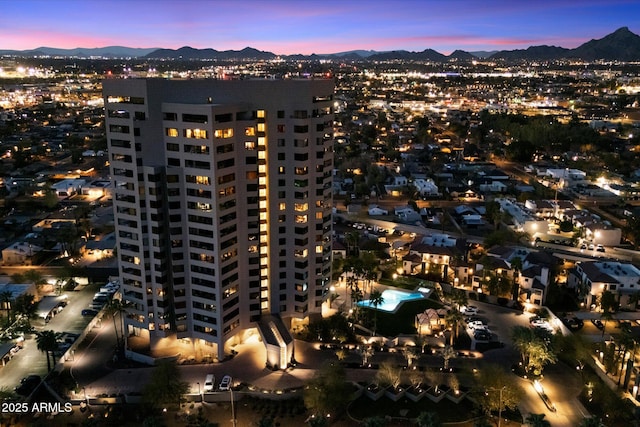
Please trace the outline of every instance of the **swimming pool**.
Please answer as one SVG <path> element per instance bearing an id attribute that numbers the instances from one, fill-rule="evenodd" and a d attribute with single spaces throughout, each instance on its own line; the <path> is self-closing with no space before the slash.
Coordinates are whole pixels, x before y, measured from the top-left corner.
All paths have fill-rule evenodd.
<path id="1" fill-rule="evenodd" d="M 357 303 L 358 306 L 374 309 L 387 312 L 395 312 L 401 304 L 407 301 L 417 300 L 425 298 L 425 293 L 427 296 L 430 290 L 426 289 L 424 290 L 428 292 L 412 292 L 394 289 L 387 289 L 382 292 L 382 297 L 384 302 L 376 307 L 372 304 L 370 304 L 370 300 L 364 300 Z"/>

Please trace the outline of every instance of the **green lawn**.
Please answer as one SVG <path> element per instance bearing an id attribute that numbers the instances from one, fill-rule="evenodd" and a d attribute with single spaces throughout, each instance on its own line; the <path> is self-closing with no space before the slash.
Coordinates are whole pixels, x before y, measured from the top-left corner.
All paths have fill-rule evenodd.
<path id="1" fill-rule="evenodd" d="M 380 335 L 389 336 L 396 336 L 399 334 L 414 334 L 417 332 L 415 326 L 415 316 L 429 308 L 440 308 L 441 304 L 429 298 L 420 300 L 408 301 L 400 306 L 396 313 L 390 313 L 366 307 L 361 308 L 364 315 L 371 319 L 377 316 L 377 331 Z"/>

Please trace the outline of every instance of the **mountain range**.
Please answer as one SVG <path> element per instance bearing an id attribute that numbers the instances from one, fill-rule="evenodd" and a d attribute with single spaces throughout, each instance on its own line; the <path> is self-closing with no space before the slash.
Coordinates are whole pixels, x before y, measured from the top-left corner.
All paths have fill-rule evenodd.
<path id="1" fill-rule="evenodd" d="M 263 51 L 248 47 L 238 51 L 234 50 L 219 51 L 211 48 L 197 49 L 187 46 L 176 49 L 150 48 L 131 48 L 120 46 L 113 46 L 98 48 L 61 49 L 46 47 L 23 51 L 9 50 L 0 50 L 0 55 L 32 57 L 39 56 L 122 58 L 193 60 L 268 60 L 277 58 L 288 59 L 328 59 L 386 61 L 398 60 L 444 62 L 453 60 L 466 61 L 481 58 L 497 59 L 514 61 L 521 60 L 537 60 L 580 59 L 589 61 L 598 60 L 613 60 L 629 62 L 640 61 L 640 36 L 632 32 L 625 26 L 600 39 L 593 39 L 573 49 L 547 45 L 533 46 L 526 49 L 508 50 L 488 52 L 483 51 L 471 52 L 456 50 L 448 56 L 429 48 L 419 52 L 401 50 L 381 52 L 368 50 L 356 50 L 331 54 L 293 55 L 277 55 L 271 52 Z"/>

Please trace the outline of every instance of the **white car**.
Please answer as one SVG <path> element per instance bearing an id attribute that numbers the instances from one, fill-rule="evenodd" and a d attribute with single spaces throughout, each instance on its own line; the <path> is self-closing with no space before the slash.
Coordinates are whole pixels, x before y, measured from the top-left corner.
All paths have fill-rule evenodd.
<path id="1" fill-rule="evenodd" d="M 204 392 L 209 392 L 213 391 L 214 386 L 215 382 L 215 376 L 212 374 L 208 374 L 205 379 L 204 386 Z"/>
<path id="2" fill-rule="evenodd" d="M 231 386 L 232 379 L 230 375 L 225 375 L 220 381 L 218 389 L 221 391 L 229 391 Z"/>
<path id="3" fill-rule="evenodd" d="M 468 306 L 462 306 L 460 310 L 460 311 L 463 315 L 472 316 L 477 314 L 478 313 L 478 309 L 476 306 L 470 305 Z"/>
<path id="4" fill-rule="evenodd" d="M 472 321 L 468 323 L 468 327 L 473 330 L 480 328 L 486 327 L 486 326 L 482 321 L 478 320 L 474 321 Z"/>

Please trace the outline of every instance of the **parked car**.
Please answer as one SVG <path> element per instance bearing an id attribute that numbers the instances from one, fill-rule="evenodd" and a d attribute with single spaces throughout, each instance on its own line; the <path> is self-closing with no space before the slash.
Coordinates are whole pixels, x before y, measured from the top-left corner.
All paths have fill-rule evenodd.
<path id="1" fill-rule="evenodd" d="M 460 311 L 463 315 L 470 316 L 477 315 L 478 313 L 478 309 L 476 306 L 470 305 L 468 306 L 462 306 L 460 310 Z"/>
<path id="2" fill-rule="evenodd" d="M 231 386 L 232 379 L 230 375 L 225 375 L 222 379 L 219 385 L 218 389 L 221 391 L 229 391 Z"/>
<path id="3" fill-rule="evenodd" d="M 480 320 L 474 320 L 468 322 L 468 327 L 473 330 L 475 330 L 479 328 L 483 328 L 487 326 Z"/>
<path id="4" fill-rule="evenodd" d="M 474 339 L 476 339 L 478 341 L 490 341 L 492 336 L 490 332 L 486 331 L 476 331 L 474 334 Z"/>
<path id="5" fill-rule="evenodd" d="M 215 376 L 212 374 L 208 374 L 205 379 L 204 386 L 204 390 L 205 392 L 209 392 L 213 391 L 214 386 L 215 382 Z"/>
<path id="6" fill-rule="evenodd" d="M 599 330 L 603 330 L 604 328 L 604 324 L 598 319 L 592 319 L 591 321 Z"/>
<path id="7" fill-rule="evenodd" d="M 601 252 L 605 252 L 605 249 L 603 245 L 602 244 L 598 244 L 596 247 L 596 251 Z"/>

